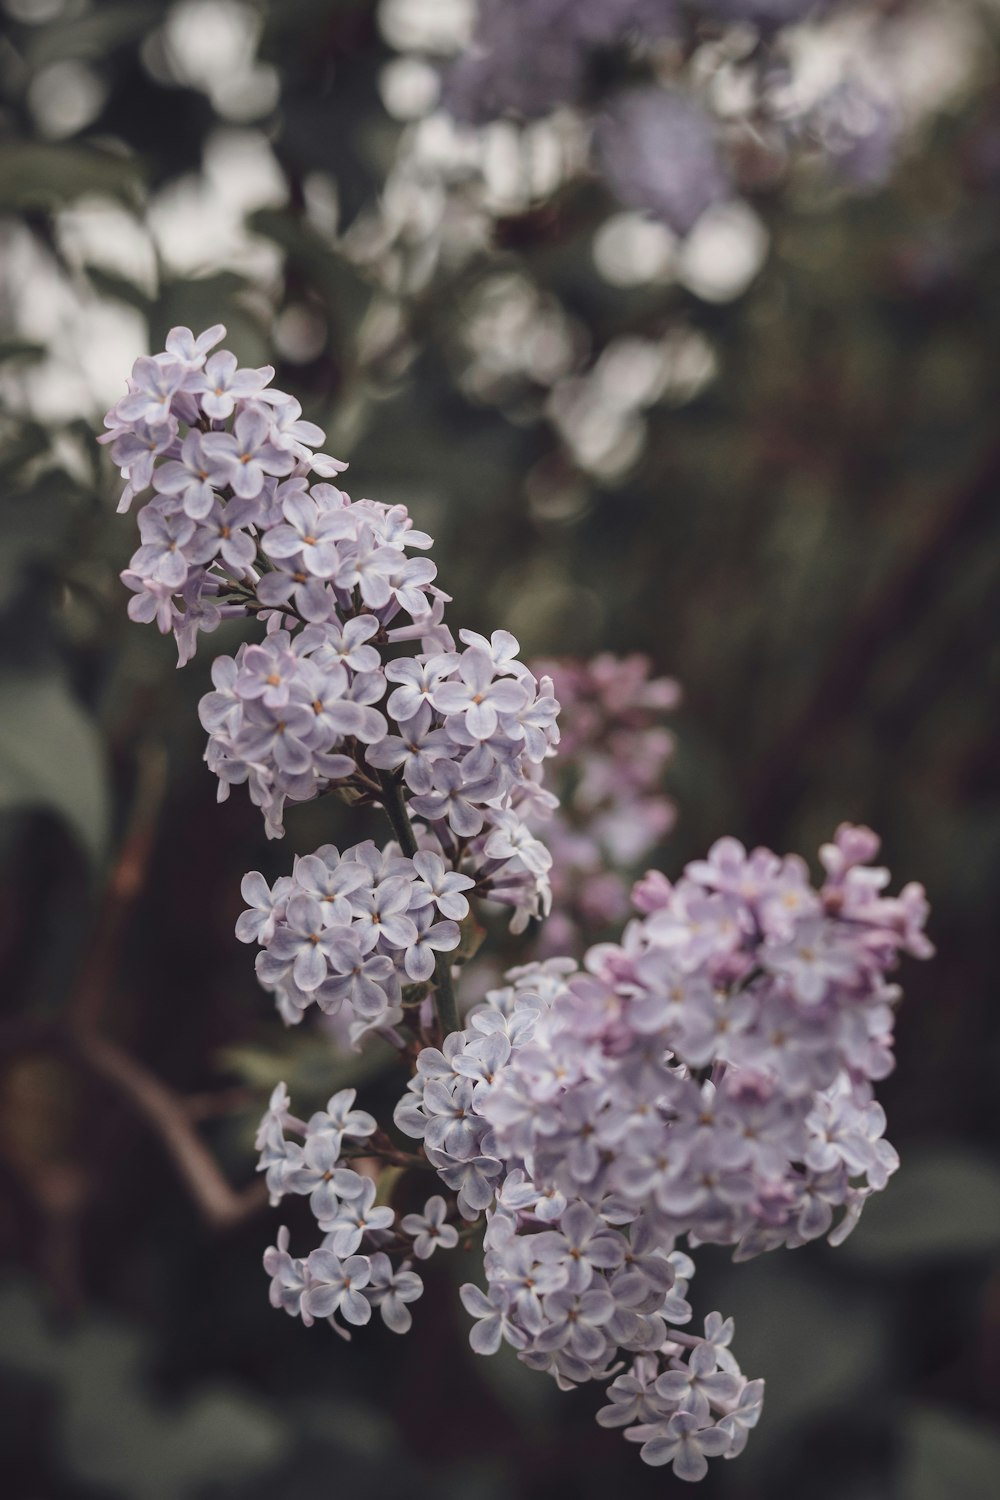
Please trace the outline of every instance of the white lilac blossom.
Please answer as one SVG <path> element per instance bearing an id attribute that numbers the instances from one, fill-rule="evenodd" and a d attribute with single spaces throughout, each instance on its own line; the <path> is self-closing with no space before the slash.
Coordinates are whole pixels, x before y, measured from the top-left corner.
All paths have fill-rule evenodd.
<path id="1" fill-rule="evenodd" d="M 324 845 L 270 882 L 257 870 L 244 877 L 237 939 L 257 946 L 256 974 L 288 1025 L 316 1006 L 355 1049 L 380 1036 L 410 1071 L 389 1132 L 343 1088 L 306 1119 L 296 1117 L 284 1083 L 275 1088 L 256 1139 L 271 1203 L 306 1198 L 319 1242 L 296 1258 L 285 1226 L 264 1255 L 272 1305 L 308 1325 L 322 1319 L 344 1338 L 378 1314 L 388 1330 L 405 1334 L 424 1285 L 412 1265 L 481 1235 L 486 1286 L 462 1286 L 474 1351 L 490 1355 L 504 1343 L 564 1389 L 595 1379 L 608 1384 L 599 1423 L 621 1428 L 645 1461 L 697 1481 L 713 1457 L 736 1457 L 760 1415 L 763 1381 L 745 1379 L 730 1348 L 733 1325 L 714 1310 L 693 1335 L 690 1250 L 705 1242 L 730 1245 L 737 1259 L 823 1237 L 839 1244 L 898 1165 L 873 1088 L 889 1071 L 897 987 L 888 980 L 901 952 L 928 957 L 922 887 L 890 897 L 873 833 L 844 825 L 819 854 L 826 878 L 814 888 L 803 861 L 722 839 L 675 884 L 651 871 L 633 887 L 635 912 L 619 942 L 593 945 L 579 961 L 560 952 L 516 969 L 460 1022 L 452 983 L 473 901 L 512 906 L 514 931 L 546 912 L 575 838 L 591 888 L 576 912 L 583 926 L 612 895 L 601 879 L 646 854 L 673 814 L 656 787 L 671 742 L 655 721 L 678 694 L 639 657 L 564 671 L 576 782 L 567 816 L 544 781 L 559 738 L 556 683 L 522 664 L 513 635 L 449 631 L 433 562 L 404 507 L 352 499 L 331 482 L 345 465 L 312 449 L 324 437 L 292 398 L 270 388 L 271 367 L 244 371 L 219 344 L 223 328 L 171 330 L 164 353 L 136 362 L 126 395 L 107 416 L 108 440 L 126 481 L 120 509 L 151 490 L 137 517 L 141 543 L 125 573 L 132 617 L 176 634 L 181 664 L 225 615 L 257 623 L 259 635 L 216 661 L 200 713 L 221 795 L 244 783 L 271 836 L 281 836 L 284 807 L 328 793 L 384 809 L 395 837 L 385 844 Z M 423 1210 L 399 1215 L 393 1205 L 398 1179 Z"/>

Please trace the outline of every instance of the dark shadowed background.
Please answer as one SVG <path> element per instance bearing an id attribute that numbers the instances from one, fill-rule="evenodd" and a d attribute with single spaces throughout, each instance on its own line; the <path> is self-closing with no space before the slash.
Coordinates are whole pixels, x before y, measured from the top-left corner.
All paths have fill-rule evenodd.
<path id="1" fill-rule="evenodd" d="M 993 1500 L 1000 1492 L 1000 1050 L 993 971 L 1000 896 L 997 706 L 1000 534 L 1000 90 L 990 7 L 924 7 L 928 107 L 881 184 L 849 191 L 807 176 L 768 183 L 701 254 L 650 240 L 586 178 L 541 195 L 494 181 L 479 199 L 429 131 L 413 146 L 424 74 L 398 65 L 453 5 L 298 0 L 95 3 L 7 0 L 0 46 L 0 516 L 0 1472 L 10 1500 L 318 1500 L 333 1496 L 529 1500 L 682 1490 L 593 1420 L 598 1391 L 563 1394 L 507 1357 L 476 1359 L 454 1287 L 474 1268 L 436 1264 L 406 1340 L 372 1326 L 348 1345 L 270 1310 L 259 1259 L 276 1223 L 253 1184 L 253 1125 L 279 1077 L 318 1100 L 345 1078 L 320 1033 L 285 1035 L 232 933 L 246 869 L 275 874 L 324 839 L 368 834 L 337 805 L 295 808 L 285 845 L 270 845 L 244 796 L 217 808 L 195 709 L 213 656 L 240 639 L 224 626 L 179 675 L 172 642 L 128 621 L 118 573 L 134 548 L 134 521 L 116 516 L 117 477 L 94 437 L 136 354 L 159 348 L 170 325 L 225 323 L 241 363 L 269 361 L 350 466 L 352 493 L 405 504 L 430 532 L 454 623 L 514 630 L 527 656 L 641 650 L 684 687 L 667 787 L 680 813 L 656 860 L 671 876 L 724 832 L 809 856 L 843 819 L 874 825 L 895 878 L 927 884 L 937 959 L 905 968 L 897 1070 L 882 1092 L 903 1168 L 841 1251 L 814 1247 L 736 1267 L 703 1250 L 694 1306 L 736 1314 L 741 1366 L 769 1383 L 764 1419 L 738 1463 L 715 1466 L 703 1493 L 741 1500 Z M 365 1105 L 391 1105 L 393 1080 L 374 1073 L 362 1084 Z"/>

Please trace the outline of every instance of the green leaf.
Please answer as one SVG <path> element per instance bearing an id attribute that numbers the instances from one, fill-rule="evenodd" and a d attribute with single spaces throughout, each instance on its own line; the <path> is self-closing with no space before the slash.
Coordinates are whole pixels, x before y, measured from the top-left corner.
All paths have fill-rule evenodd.
<path id="1" fill-rule="evenodd" d="M 314 1101 L 318 1104 L 339 1089 L 352 1086 L 359 1087 L 378 1076 L 397 1061 L 399 1055 L 392 1047 L 378 1040 L 370 1042 L 362 1053 L 338 1053 L 328 1038 L 301 1032 L 269 1048 L 246 1045 L 224 1049 L 218 1055 L 219 1065 L 235 1074 L 248 1085 L 270 1092 L 279 1081 L 285 1081 L 298 1107 L 301 1101 Z"/>
<path id="2" fill-rule="evenodd" d="M 72 20 L 37 28 L 31 36 L 25 51 L 30 66 L 36 69 L 63 59 L 95 58 L 102 60 L 115 50 L 143 38 L 150 32 L 162 13 L 162 7 L 137 0 L 103 6 L 95 13 Z"/>
<path id="3" fill-rule="evenodd" d="M 907 1500 L 995 1500 L 1000 1488 L 1000 1429 L 939 1408 L 927 1406 L 915 1409 L 904 1421 L 902 1433 L 903 1450 L 898 1475 L 896 1492 Z"/>
<path id="4" fill-rule="evenodd" d="M 105 850 L 109 831 L 110 803 L 104 748 L 95 723 L 69 691 L 64 682 L 56 676 L 9 675 L 0 680 L 0 807 L 39 807 L 55 813 L 65 821 L 91 858 L 99 861 Z"/>
<path id="5" fill-rule="evenodd" d="M 134 307 L 145 315 L 150 307 L 150 297 L 130 279 L 95 266 L 88 266 L 87 274 L 96 291 L 105 297 L 118 300 Z"/>
<path id="6" fill-rule="evenodd" d="M 866 1207 L 859 1226 L 845 1244 L 842 1252 L 865 1264 L 895 1270 L 905 1267 L 920 1267 L 950 1260 L 988 1256 L 1000 1250 L 1000 1169 L 995 1162 L 961 1147 L 940 1147 L 908 1152 L 900 1169 L 883 1194 L 876 1195 Z"/>
<path id="7" fill-rule="evenodd" d="M 12 337 L 0 340 L 0 362 L 12 362 L 17 361 L 34 362 L 46 356 L 47 350 L 44 345 L 25 339 Z"/>
<path id="8" fill-rule="evenodd" d="M 141 181 L 139 168 L 132 158 L 107 152 L 85 145 L 52 145 L 29 141 L 10 141 L 0 146 L 0 209 L 18 211 L 35 210 L 50 211 L 87 194 L 101 194 L 134 202 L 138 200 Z"/>
<path id="9" fill-rule="evenodd" d="M 706 1288 L 694 1288 L 698 1310 L 719 1307 L 736 1320 L 739 1363 L 748 1376 L 767 1379 L 766 1415 L 741 1461 L 743 1472 L 768 1463 L 773 1453 L 793 1434 L 828 1418 L 831 1411 L 866 1401 L 883 1387 L 890 1351 L 889 1307 L 879 1290 L 847 1285 L 842 1279 L 832 1280 L 830 1270 L 814 1253 L 798 1251 L 796 1257 L 769 1255 L 744 1264 L 721 1267 L 711 1286 L 711 1301 L 704 1301 Z"/>
<path id="10" fill-rule="evenodd" d="M 178 1500 L 187 1495 L 202 1495 L 208 1485 L 251 1479 L 279 1462 L 288 1446 L 287 1429 L 268 1407 L 228 1384 L 201 1385 L 182 1403 L 168 1404 L 157 1397 L 144 1380 L 140 1330 L 91 1314 L 60 1335 L 45 1323 L 34 1300 L 20 1287 L 7 1287 L 0 1295 L 0 1320 L 5 1330 L 0 1365 L 54 1384 L 59 1398 L 56 1426 L 57 1443 L 67 1470 L 106 1493 L 134 1500 Z"/>

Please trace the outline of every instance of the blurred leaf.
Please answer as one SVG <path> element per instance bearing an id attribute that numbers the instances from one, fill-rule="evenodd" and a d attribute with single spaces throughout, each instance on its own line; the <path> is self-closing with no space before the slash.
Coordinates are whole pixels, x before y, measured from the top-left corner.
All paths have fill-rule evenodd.
<path id="1" fill-rule="evenodd" d="M 31 35 L 24 52 L 31 68 L 40 68 L 58 60 L 85 58 L 103 59 L 114 49 L 127 45 L 144 36 L 162 16 L 162 6 L 130 0 L 127 3 L 104 5 L 97 12 L 35 29 Z"/>
<path id="2" fill-rule="evenodd" d="M 324 1444 L 369 1462 L 384 1461 L 398 1445 L 398 1436 L 388 1415 L 371 1404 L 348 1398 L 340 1398 L 335 1405 L 326 1399 L 303 1400 L 299 1406 L 299 1418 L 303 1430 Z"/>
<path id="3" fill-rule="evenodd" d="M 889 1344 L 889 1307 L 877 1294 L 830 1279 L 830 1270 L 807 1253 L 796 1252 L 798 1259 L 770 1256 L 736 1266 L 727 1266 L 713 1282 L 713 1302 L 704 1303 L 705 1288 L 693 1287 L 698 1313 L 717 1307 L 735 1318 L 737 1333 L 734 1347 L 747 1378 L 763 1377 L 766 1381 L 765 1416 L 741 1462 L 745 1469 L 768 1461 L 772 1451 L 798 1429 L 827 1418 L 838 1405 L 856 1404 L 879 1387 L 887 1363 Z"/>
<path id="4" fill-rule="evenodd" d="M 371 289 L 354 268 L 328 246 L 307 224 L 283 211 L 259 209 L 248 216 L 248 227 L 271 240 L 284 250 L 289 261 L 322 296 L 339 328 L 346 352 L 352 349 L 351 341 L 371 301 Z"/>
<path id="5" fill-rule="evenodd" d="M 15 474 L 34 458 L 45 452 L 49 445 L 49 434 L 41 424 L 29 421 L 18 423 L 16 430 L 5 435 L 0 456 L 0 474 L 7 476 Z"/>
<path id="6" fill-rule="evenodd" d="M 856 1231 L 846 1242 L 842 1251 L 860 1262 L 893 1270 L 967 1257 L 985 1256 L 1000 1250 L 1000 1168 L 993 1161 L 958 1147 L 941 1147 L 923 1151 L 911 1150 L 885 1193 L 876 1195 L 868 1205 Z"/>
<path id="7" fill-rule="evenodd" d="M 0 341 L 0 362 L 21 360 L 28 361 L 34 361 L 44 357 L 47 351 L 44 345 L 20 338 L 5 338 Z"/>
<path id="8" fill-rule="evenodd" d="M 201 1492 L 206 1484 L 249 1478 L 280 1459 L 286 1440 L 280 1421 L 263 1404 L 225 1387 L 202 1388 L 177 1408 L 160 1407 L 133 1386 L 123 1387 L 110 1402 L 107 1386 L 103 1390 L 90 1383 L 74 1392 L 65 1417 L 65 1442 L 73 1471 L 92 1482 L 108 1486 L 131 1500 L 172 1500 L 178 1496 Z"/>
<path id="9" fill-rule="evenodd" d="M 42 474 L 25 492 L 8 494 L 2 502 L 4 545 L 0 552 L 0 610 L 8 605 L 21 587 L 29 581 L 32 566 L 44 560 L 56 558 L 64 546 L 74 512 L 73 502 L 82 496 L 79 481 L 61 470 L 55 469 Z M 37 442 L 39 430 L 26 426 L 5 449 L 4 457 L 11 459 L 11 472 L 15 472 L 45 451 L 47 441 Z M 0 459 L 0 476 L 7 467 Z"/>
<path id="10" fill-rule="evenodd" d="M 110 801 L 103 744 L 95 723 L 71 694 L 65 683 L 56 676 L 34 677 L 13 674 L 0 679 L 0 807 L 42 807 L 63 817 L 91 858 L 97 861 L 105 851 L 109 831 Z"/>
<path id="11" fill-rule="evenodd" d="M 219 1055 L 220 1065 L 233 1072 L 248 1084 L 270 1091 L 281 1081 L 285 1081 L 297 1104 L 302 1099 L 324 1099 L 341 1088 L 360 1085 L 377 1076 L 397 1060 L 398 1054 L 388 1045 L 377 1041 L 369 1045 L 363 1053 L 339 1052 L 328 1037 L 298 1032 L 278 1047 L 262 1048 L 242 1046 L 225 1049 Z"/>
<path id="12" fill-rule="evenodd" d="M 150 297 L 130 279 L 94 266 L 88 266 L 87 274 L 96 291 L 103 296 L 122 301 L 136 308 L 144 314 L 149 313 Z"/>
<path id="13" fill-rule="evenodd" d="M 902 1500 L 992 1500 L 1000 1493 L 1000 1429 L 942 1409 L 928 1406 L 914 1410 L 904 1421 L 902 1434 L 903 1450 L 897 1477 L 897 1492 Z"/>
<path id="14" fill-rule="evenodd" d="M 86 194 L 103 194 L 133 202 L 137 199 L 141 180 L 139 167 L 133 158 L 103 152 L 85 145 L 49 145 L 28 141 L 9 141 L 0 146 L 0 209 L 20 211 L 56 209 Z"/>
<path id="15" fill-rule="evenodd" d="M 487 936 L 487 931 L 478 921 L 472 907 L 460 924 L 460 940 L 458 948 L 452 956 L 452 964 L 464 965 L 469 962 L 476 956 Z"/>
<path id="16" fill-rule="evenodd" d="M 100 1318 L 88 1317 L 67 1334 L 58 1334 L 46 1326 L 35 1303 L 24 1290 L 10 1288 L 0 1296 L 0 1323 L 6 1329 L 0 1364 L 54 1383 L 61 1398 L 56 1428 L 65 1463 L 73 1474 L 131 1500 L 173 1500 L 202 1491 L 207 1484 L 250 1478 L 279 1460 L 288 1444 L 285 1429 L 269 1408 L 231 1388 L 218 1385 L 203 1386 L 181 1404 L 172 1405 L 156 1398 L 142 1383 L 139 1337 L 133 1330 Z"/>

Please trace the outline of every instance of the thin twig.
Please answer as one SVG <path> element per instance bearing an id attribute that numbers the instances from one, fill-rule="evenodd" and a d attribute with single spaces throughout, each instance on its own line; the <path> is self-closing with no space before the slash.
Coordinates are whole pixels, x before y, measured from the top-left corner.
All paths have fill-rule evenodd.
<path id="1" fill-rule="evenodd" d="M 158 1135 L 207 1224 L 216 1231 L 231 1229 L 254 1215 L 266 1205 L 267 1195 L 264 1182 L 258 1181 L 239 1191 L 233 1189 L 223 1175 L 214 1157 L 197 1134 L 186 1111 L 184 1101 L 136 1060 L 113 1043 L 93 1035 L 80 1035 L 75 1038 L 78 1055 L 98 1075 L 113 1083 Z"/>
<path id="2" fill-rule="evenodd" d="M 222 1232 L 247 1220 L 264 1207 L 267 1195 L 263 1182 L 256 1182 L 241 1190 L 233 1190 L 196 1131 L 187 1110 L 186 1101 L 119 1046 L 90 1032 L 41 1021 L 17 1020 L 0 1027 L 0 1053 L 42 1050 L 61 1052 L 116 1088 L 160 1139 L 209 1228 Z"/>
<path id="3" fill-rule="evenodd" d="M 126 834 L 107 883 L 93 938 L 68 1006 L 71 1024 L 82 1029 L 95 1027 L 103 1011 L 110 988 L 122 937 L 133 906 L 143 887 L 154 844 L 167 784 L 167 757 L 162 745 L 148 743 L 140 747 L 136 763 L 136 785 Z"/>
<path id="4" fill-rule="evenodd" d="M 801 768 L 814 744 L 844 717 L 860 696 L 886 646 L 898 640 L 901 634 L 926 615 L 929 598 L 942 557 L 950 556 L 957 541 L 972 534 L 990 516 L 1000 484 L 1000 446 L 988 454 L 976 475 L 932 515 L 918 543 L 847 632 L 803 708 L 781 735 L 750 788 L 748 800 L 751 824 L 762 835 L 786 814 L 801 784 Z"/>

